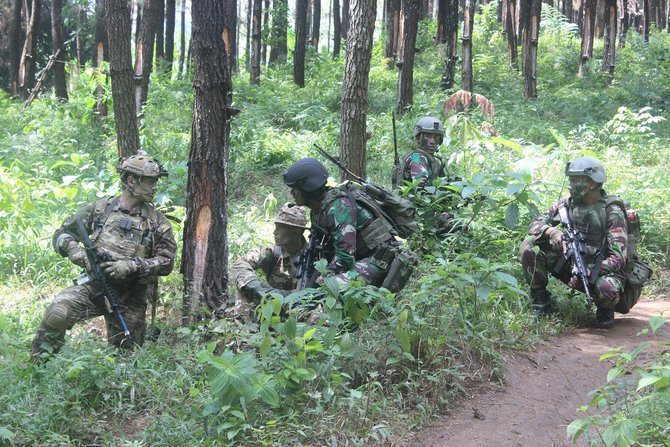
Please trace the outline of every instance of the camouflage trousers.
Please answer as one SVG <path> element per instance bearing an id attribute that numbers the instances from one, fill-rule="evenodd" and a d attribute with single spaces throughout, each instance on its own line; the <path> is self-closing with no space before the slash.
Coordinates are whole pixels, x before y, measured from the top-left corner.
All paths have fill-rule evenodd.
<path id="1" fill-rule="evenodd" d="M 381 268 L 373 257 L 367 257 L 355 262 L 353 269 L 336 275 L 336 279 L 342 284 L 346 284 L 351 280 L 360 280 L 366 285 L 371 284 L 377 286 L 381 285 L 386 275 L 387 268 Z"/>
<path id="2" fill-rule="evenodd" d="M 121 301 L 124 305 L 123 314 L 134 343 L 128 343 L 124 336 L 120 323 L 116 317 L 109 315 L 94 303 L 92 299 L 98 292 L 96 284 L 73 286 L 62 290 L 47 307 L 32 343 L 32 350 L 31 354 L 35 359 L 44 353 L 57 353 L 64 343 L 66 331 L 71 329 L 76 323 L 85 321 L 100 316 L 105 316 L 108 344 L 125 349 L 132 349 L 135 344 L 143 346 L 146 330 L 146 286 L 133 287 L 131 292 L 127 292 L 121 297 Z"/>
<path id="3" fill-rule="evenodd" d="M 521 262 L 525 278 L 531 288 L 544 287 L 548 286 L 549 273 L 567 285 L 572 277 L 571 271 L 572 267 L 571 263 L 565 262 L 557 273 L 556 268 L 562 260 L 563 253 L 552 249 L 548 242 L 537 244 L 535 236 L 529 236 L 521 243 L 520 254 Z M 591 289 L 595 304 L 599 307 L 608 308 L 614 307 L 618 302 L 623 289 L 623 280 L 615 275 L 602 275 L 597 277 Z"/>

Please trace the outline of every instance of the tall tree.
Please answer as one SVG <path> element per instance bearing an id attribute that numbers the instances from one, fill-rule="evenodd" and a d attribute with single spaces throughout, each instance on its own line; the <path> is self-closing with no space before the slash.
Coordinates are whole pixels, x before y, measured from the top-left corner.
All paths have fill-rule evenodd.
<path id="1" fill-rule="evenodd" d="M 304 87 L 305 83 L 305 57 L 307 42 L 307 7 L 308 0 L 296 0 L 295 23 L 295 48 L 293 54 L 293 74 L 294 82 L 300 87 Z"/>
<path id="2" fill-rule="evenodd" d="M 116 128 L 118 149 L 119 155 L 126 157 L 137 153 L 140 148 L 139 133 L 136 119 L 133 82 L 133 73 L 131 61 L 131 18 L 129 5 L 127 0 L 106 0 L 106 13 L 110 61 L 110 71 L 114 112 Z"/>
<path id="3" fill-rule="evenodd" d="M 445 32 L 447 40 L 445 46 L 445 58 L 441 83 L 441 88 L 446 89 L 451 88 L 454 83 L 456 69 L 456 65 L 458 58 L 458 0 L 441 0 L 446 2 Z"/>
<path id="4" fill-rule="evenodd" d="M 186 29 L 185 25 L 186 11 L 186 0 L 182 0 L 182 5 L 180 13 L 180 49 L 179 64 L 179 68 L 178 72 L 180 76 L 184 73 L 186 52 Z"/>
<path id="5" fill-rule="evenodd" d="M 142 20 L 143 1 L 137 0 L 133 0 L 133 6 L 135 9 L 135 44 L 136 46 L 140 35 L 140 31 Z"/>
<path id="6" fill-rule="evenodd" d="M 527 19 L 522 32 L 522 46 L 524 74 L 524 96 L 527 98 L 533 98 L 537 97 L 536 79 L 537 67 L 537 53 L 539 34 L 539 29 L 542 0 L 524 0 L 523 4 L 528 10 L 524 17 Z"/>
<path id="7" fill-rule="evenodd" d="M 342 9 L 341 16 L 341 31 L 343 39 L 347 39 L 348 35 L 348 32 L 350 24 L 350 0 L 341 0 Z"/>
<path id="8" fill-rule="evenodd" d="M 396 35 L 400 28 L 399 23 L 400 18 L 401 2 L 400 0 L 385 0 L 385 7 L 386 21 L 385 26 L 386 36 L 384 57 L 388 59 L 387 69 L 393 69 L 397 55 Z"/>
<path id="9" fill-rule="evenodd" d="M 35 84 L 35 60 L 37 45 L 37 35 L 41 10 L 41 0 L 32 0 L 25 40 L 21 56 L 21 60 L 19 68 L 19 87 L 25 89 L 31 89 Z"/>
<path id="10" fill-rule="evenodd" d="M 247 68 L 251 71 L 251 57 L 252 57 L 250 48 L 253 30 L 252 30 L 253 0 L 248 0 L 247 3 L 246 28 L 247 28 L 245 49 Z"/>
<path id="11" fill-rule="evenodd" d="M 136 86 L 135 90 L 136 108 L 136 113 L 139 118 L 142 112 L 142 108 L 147 102 L 150 77 L 153 65 L 154 48 L 154 44 L 156 29 L 156 24 L 158 17 L 158 7 L 160 3 L 158 0 L 144 0 L 144 5 L 142 17 L 142 22 L 136 48 L 135 73 Z"/>
<path id="12" fill-rule="evenodd" d="M 517 68 L 517 60 L 518 56 L 517 43 L 514 22 L 517 17 L 516 10 L 516 2 L 513 0 L 500 0 L 504 2 L 505 20 L 505 32 L 507 36 L 508 48 L 509 66 L 512 68 Z"/>
<path id="13" fill-rule="evenodd" d="M 628 0 L 621 0 L 621 7 L 619 11 L 619 47 L 623 48 L 625 45 L 626 36 L 628 31 L 629 23 L 630 18 L 628 8 Z"/>
<path id="14" fill-rule="evenodd" d="M 399 59 L 399 68 L 397 88 L 397 112 L 399 115 L 404 113 L 406 109 L 413 104 L 413 71 L 415 54 L 416 40 L 420 10 L 421 0 L 402 0 L 402 10 L 404 18 L 403 33 L 403 51 Z"/>
<path id="15" fill-rule="evenodd" d="M 252 40 L 251 45 L 250 70 L 250 82 L 254 85 L 258 85 L 260 81 L 261 63 L 261 30 L 262 8 L 262 0 L 253 0 L 251 17 L 252 15 L 252 25 L 251 36 Z"/>
<path id="16" fill-rule="evenodd" d="M 172 73 L 172 67 L 174 59 L 174 38 L 175 24 L 176 4 L 176 0 L 166 0 L 165 21 L 165 58 L 167 65 L 168 73 Z"/>
<path id="17" fill-rule="evenodd" d="M 580 78 L 583 76 L 585 68 L 585 64 L 592 59 L 595 19 L 596 0 L 583 0 L 583 19 L 581 53 L 579 65 L 579 70 L 578 74 Z"/>
<path id="18" fill-rule="evenodd" d="M 335 59 L 339 57 L 342 38 L 341 20 L 340 11 L 340 4 L 339 0 L 333 0 L 332 12 L 333 20 L 333 58 Z"/>
<path id="19" fill-rule="evenodd" d="M 11 92 L 13 96 L 17 96 L 19 92 L 19 68 L 21 60 L 21 17 L 23 5 L 23 0 L 15 0 L 12 9 L 12 17 L 9 32 L 8 42 L 10 53 L 10 68 Z"/>
<path id="20" fill-rule="evenodd" d="M 605 26 L 604 35 L 605 39 L 603 60 L 602 65 L 602 70 L 609 75 L 610 81 L 614 75 L 615 63 L 616 42 L 618 17 L 617 4 L 617 0 L 605 0 Z"/>
<path id="21" fill-rule="evenodd" d="M 272 17 L 271 48 L 269 61 L 270 65 L 276 62 L 285 62 L 287 55 L 287 39 L 288 17 L 288 0 L 273 0 L 273 7 Z"/>
<path id="22" fill-rule="evenodd" d="M 97 73 L 96 79 L 100 79 L 103 69 L 102 65 L 104 61 L 109 61 L 109 48 L 107 35 L 106 18 L 106 13 L 105 0 L 96 0 L 95 9 L 95 14 L 96 18 L 94 38 L 95 44 L 93 55 L 93 65 Z M 108 112 L 108 108 L 103 99 L 104 93 L 104 87 L 102 81 L 96 80 L 96 86 L 95 91 L 97 112 L 101 116 L 107 116 Z"/>
<path id="23" fill-rule="evenodd" d="M 464 13 L 464 19 L 462 43 L 462 74 L 461 89 L 467 91 L 473 92 L 472 50 L 472 37 L 474 22 L 475 4 L 475 0 L 465 0 Z"/>
<path id="24" fill-rule="evenodd" d="M 229 109 L 232 87 L 227 51 L 228 46 L 224 42 L 225 24 L 231 19 L 224 15 L 225 8 L 220 0 L 199 0 L 192 3 L 192 38 L 194 73 L 194 91 L 193 120 L 187 186 L 187 209 L 184 230 L 181 272 L 184 278 L 183 312 L 185 321 L 195 320 L 218 314 L 227 299 L 228 273 L 227 208 L 227 195 L 230 118 Z"/>
<path id="25" fill-rule="evenodd" d="M 368 98 L 368 89 L 370 66 L 376 10 L 376 0 L 351 0 L 351 30 L 356 30 L 348 33 L 345 68 L 342 91 L 340 140 L 340 158 L 345 166 L 355 174 L 365 178 L 366 140 L 366 125 Z"/>
<path id="26" fill-rule="evenodd" d="M 224 18 L 225 22 L 224 33 L 224 44 L 226 45 L 226 49 L 229 62 L 230 72 L 235 73 L 239 72 L 237 53 L 237 19 L 238 13 L 237 0 L 223 0 L 224 8 Z"/>
<path id="27" fill-rule="evenodd" d="M 270 17 L 269 13 L 270 9 L 270 0 L 264 0 L 263 17 L 262 33 L 261 44 L 261 64 L 264 65 L 266 64 L 267 58 L 268 37 L 270 36 L 270 25 L 269 21 Z"/>
<path id="28" fill-rule="evenodd" d="M 165 29 L 164 25 L 165 21 L 165 0 L 154 0 L 157 2 L 156 7 L 157 17 L 156 17 L 155 40 L 155 53 L 156 61 L 159 66 L 158 61 L 161 61 L 165 59 L 165 37 L 164 33 Z"/>
<path id="29" fill-rule="evenodd" d="M 62 13 L 63 7 L 63 0 L 52 0 L 51 14 L 52 26 L 52 49 L 54 54 L 58 53 L 54 66 L 54 88 L 55 96 L 67 102 L 68 97 L 64 62 L 66 58 L 64 40 L 64 26 Z"/>
<path id="30" fill-rule="evenodd" d="M 447 39 L 446 26 L 448 1 L 438 1 L 437 22 L 436 43 L 446 43 Z"/>
<path id="31" fill-rule="evenodd" d="M 320 30 L 321 14 L 321 0 L 313 0 L 312 19 L 312 25 L 311 40 L 310 44 L 318 53 L 319 47 Z"/>

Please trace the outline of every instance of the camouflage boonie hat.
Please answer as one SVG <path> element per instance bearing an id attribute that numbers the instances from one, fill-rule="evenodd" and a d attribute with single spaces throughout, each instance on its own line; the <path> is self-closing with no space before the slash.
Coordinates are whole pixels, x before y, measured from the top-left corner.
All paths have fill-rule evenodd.
<path id="1" fill-rule="evenodd" d="M 277 224 L 282 224 L 305 229 L 307 228 L 307 223 L 306 212 L 304 207 L 291 204 L 284 204 L 278 211 L 274 221 Z"/>
<path id="2" fill-rule="evenodd" d="M 149 157 L 145 151 L 140 150 L 137 154 L 127 157 L 120 157 L 117 164 L 117 170 L 120 174 L 127 173 L 142 177 L 155 177 L 159 178 L 168 175 L 168 173 L 158 161 L 154 157 Z"/>

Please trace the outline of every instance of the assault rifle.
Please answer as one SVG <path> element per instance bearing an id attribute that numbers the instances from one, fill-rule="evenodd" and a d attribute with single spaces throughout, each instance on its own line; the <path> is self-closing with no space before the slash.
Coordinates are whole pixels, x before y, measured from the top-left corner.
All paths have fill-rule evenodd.
<path id="1" fill-rule="evenodd" d="M 326 236 L 324 231 L 313 222 L 312 225 L 307 245 L 305 249 L 301 254 L 297 263 L 297 268 L 294 276 L 298 279 L 297 290 L 302 290 L 308 288 L 314 287 L 319 274 L 315 266 L 317 261 L 326 257 L 325 249 L 326 247 Z"/>
<path id="2" fill-rule="evenodd" d="M 97 305 L 98 299 L 102 298 L 102 302 L 108 314 L 113 314 L 120 323 L 125 339 L 132 342 L 132 337 L 128 328 L 124 317 L 121 311 L 121 306 L 117 291 L 111 284 L 100 265 L 103 262 L 110 260 L 108 256 L 101 254 L 90 239 L 80 215 L 66 228 L 67 232 L 72 235 L 75 239 L 83 244 L 90 266 L 90 272 L 85 273 L 75 279 L 75 284 L 81 285 L 93 281 L 99 281 L 102 287 L 102 293 L 92 298 Z"/>
<path id="3" fill-rule="evenodd" d="M 564 237 L 568 245 L 568 249 L 565 255 L 568 260 L 571 256 L 573 260 L 572 269 L 572 274 L 581 280 L 584 288 L 587 299 L 586 301 L 587 307 L 592 303 L 592 298 L 589 286 L 589 273 L 583 255 L 586 251 L 585 237 L 574 227 L 569 210 L 564 202 L 559 205 L 558 212 L 560 221 L 565 227 Z"/>

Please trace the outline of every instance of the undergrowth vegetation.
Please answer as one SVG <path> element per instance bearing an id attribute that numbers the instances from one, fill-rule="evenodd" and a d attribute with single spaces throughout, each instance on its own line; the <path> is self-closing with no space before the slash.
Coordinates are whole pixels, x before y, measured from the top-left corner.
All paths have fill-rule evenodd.
<path id="1" fill-rule="evenodd" d="M 480 109 L 446 115 L 442 105 L 452 92 L 439 89 L 443 49 L 432 44 L 433 24 L 423 24 L 419 36 L 413 109 L 397 120 L 398 145 L 402 154 L 412 145 L 412 128 L 418 117 L 429 114 L 441 117 L 448 128 L 442 155 L 462 180 L 424 194 L 407 185 L 403 193 L 415 196 L 425 226 L 408 244 L 422 256 L 415 275 L 399 295 L 354 283 L 344 288 L 327 280 L 320 293 L 326 324 L 306 325 L 299 306 L 285 315 L 281 296 L 270 297 L 259 307 L 257 328 L 226 320 L 180 326 L 181 278 L 177 270 L 161 283 L 160 339 L 129 355 L 111 351 L 99 337 L 105 326 L 95 321 L 72 332 L 64 351 L 42 366 L 27 364 L 29 345 L 48 300 L 78 272 L 51 250 L 51 236 L 57 225 L 80 205 L 99 197 L 119 193 L 113 116 L 102 117 L 93 112 L 94 74 L 85 69 L 67 104 L 45 95 L 27 108 L 0 93 L 0 275 L 3 279 L 0 331 L 0 445 L 254 445 L 402 445 L 411 430 L 454 403 L 471 382 L 501 381 L 502 350 L 530 347 L 537 339 L 589 319 L 581 299 L 554 284 L 558 313 L 539 322 L 530 316 L 516 250 L 532 217 L 566 192 L 562 173 L 567 160 L 583 154 L 603 158 L 609 175 L 607 190 L 628 199 L 643 219 L 641 254 L 657 268 L 666 264 L 670 245 L 668 197 L 670 162 L 665 154 L 669 143 L 670 36 L 653 30 L 648 43 L 634 33 L 617 53 L 617 73 L 610 86 L 600 73 L 597 55 L 581 80 L 576 75 L 580 44 L 573 27 L 554 10 L 545 10 L 538 52 L 538 100 L 522 100 L 523 82 L 518 71 L 507 67 L 506 42 L 491 6 L 484 6 L 475 26 L 475 90 L 495 104 L 494 128 L 485 127 Z M 298 158 L 315 155 L 313 142 L 336 154 L 338 145 L 341 80 L 344 62 L 324 54 L 308 53 L 305 89 L 294 87 L 290 65 L 264 69 L 260 86 L 250 86 L 244 71 L 234 79 L 234 106 L 243 111 L 232 120 L 230 161 L 229 236 L 231 259 L 271 240 L 272 217 L 278 204 L 288 201 L 288 191 L 281 182 L 281 171 Z M 162 182 L 157 202 L 176 218 L 183 218 L 191 120 L 192 88 L 189 79 L 153 78 L 141 130 L 143 147 L 163 162 L 171 175 Z M 368 176 L 388 186 L 394 157 L 390 114 L 395 105 L 396 72 L 387 70 L 380 42 L 374 50 L 370 82 L 368 125 Z M 430 217 L 449 210 L 463 231 L 437 238 Z M 176 236 L 181 237 L 181 223 L 174 222 Z M 593 51 L 602 55 L 602 42 Z"/>

